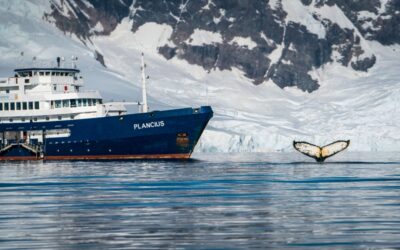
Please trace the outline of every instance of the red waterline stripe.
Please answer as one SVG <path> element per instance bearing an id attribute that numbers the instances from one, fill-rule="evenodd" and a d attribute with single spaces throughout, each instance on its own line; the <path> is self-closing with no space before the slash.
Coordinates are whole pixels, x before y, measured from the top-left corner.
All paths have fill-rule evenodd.
<path id="1" fill-rule="evenodd" d="M 0 157 L 0 161 L 12 161 L 35 160 L 97 160 L 128 159 L 186 159 L 190 158 L 191 154 L 154 154 L 152 155 L 96 155 L 74 156 L 46 156 L 43 158 L 37 158 L 34 156 L 18 156 Z"/>

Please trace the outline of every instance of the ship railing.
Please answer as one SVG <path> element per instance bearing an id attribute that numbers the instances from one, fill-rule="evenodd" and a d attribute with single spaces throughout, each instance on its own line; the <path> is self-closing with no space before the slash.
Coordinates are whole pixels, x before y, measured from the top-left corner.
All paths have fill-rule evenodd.
<path id="1" fill-rule="evenodd" d="M 0 154 L 10 149 L 15 146 L 21 146 L 26 149 L 33 153 L 37 156 L 41 153 L 43 149 L 43 145 L 41 144 L 26 143 L 25 141 L 12 141 L 10 140 L 7 144 L 3 144 L 1 148 L 0 149 Z"/>
<path id="2" fill-rule="evenodd" d="M 34 58 L 33 60 L 27 58 L 25 59 L 19 63 L 18 68 L 76 68 L 76 61 L 69 61 L 61 60 L 60 63 L 60 67 L 58 67 L 58 65 L 56 61 L 55 60 L 43 59 Z"/>

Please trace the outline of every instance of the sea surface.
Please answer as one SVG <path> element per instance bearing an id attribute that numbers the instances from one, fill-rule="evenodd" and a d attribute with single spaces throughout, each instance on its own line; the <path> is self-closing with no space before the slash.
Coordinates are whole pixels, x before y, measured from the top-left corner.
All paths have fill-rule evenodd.
<path id="1" fill-rule="evenodd" d="M 299 154 L 272 154 L 198 154 L 190 161 L 113 161 L 20 162 L 0 164 L 0 249 L 206 249 L 400 249 L 400 154 L 350 153 L 338 155 L 322 165 Z"/>

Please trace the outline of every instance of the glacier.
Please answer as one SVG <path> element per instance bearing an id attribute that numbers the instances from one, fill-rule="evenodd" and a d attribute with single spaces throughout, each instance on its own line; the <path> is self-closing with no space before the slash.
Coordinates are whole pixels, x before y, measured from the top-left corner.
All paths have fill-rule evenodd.
<path id="1" fill-rule="evenodd" d="M 36 57 L 41 60 L 54 60 L 56 56 L 70 57 L 74 55 L 79 57 L 78 65 L 85 79 L 86 88 L 100 90 L 106 100 L 117 100 L 136 101 L 140 99 L 140 53 L 144 52 L 147 65 L 147 74 L 150 75 L 148 89 L 150 110 L 154 110 L 192 106 L 211 105 L 215 113 L 196 148 L 197 152 L 293 152 L 292 140 L 302 140 L 322 145 L 341 139 L 352 140 L 348 151 L 397 151 L 400 147 L 400 73 L 400 45 L 384 46 L 376 42 L 364 40 L 362 41 L 377 58 L 377 64 L 367 72 L 358 72 L 334 62 L 310 72 L 321 85 L 317 91 L 307 93 L 295 88 L 281 89 L 270 81 L 256 86 L 239 69 L 206 71 L 201 67 L 174 58 L 167 60 L 157 52 L 157 48 L 169 43 L 168 39 L 173 27 L 147 22 L 134 33 L 130 31 L 131 23 L 125 18 L 109 36 L 97 36 L 83 42 L 72 34 L 65 34 L 43 18 L 43 13 L 49 11 L 50 5 L 46 0 L 28 1 L 0 1 L 0 53 L 2 57 L 0 64 L 0 74 L 3 78 L 11 75 L 14 68 L 32 64 L 32 58 Z M 212 43 L 216 36 L 197 32 L 195 42 Z M 96 61 L 96 50 L 104 56 L 106 68 Z M 312 28 L 320 37 L 324 32 L 314 25 Z M 293 12 L 290 16 L 294 18 L 304 16 Z"/>

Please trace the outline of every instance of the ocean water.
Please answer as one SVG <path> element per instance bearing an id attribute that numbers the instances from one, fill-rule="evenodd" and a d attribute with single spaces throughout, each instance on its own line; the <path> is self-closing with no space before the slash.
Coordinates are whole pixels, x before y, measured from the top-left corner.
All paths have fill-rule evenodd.
<path id="1" fill-rule="evenodd" d="M 229 249 L 400 249 L 400 157 L 396 154 L 342 154 L 323 164 L 316 163 L 298 154 L 287 154 L 195 155 L 191 161 L 164 161 L 34 162 L 0 163 L 0 249 Z"/>

